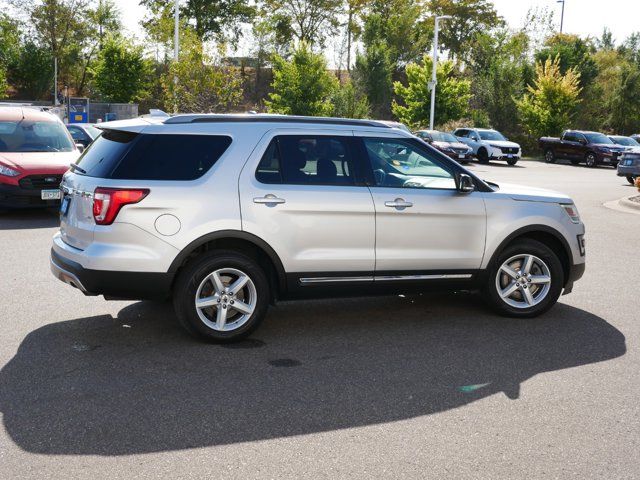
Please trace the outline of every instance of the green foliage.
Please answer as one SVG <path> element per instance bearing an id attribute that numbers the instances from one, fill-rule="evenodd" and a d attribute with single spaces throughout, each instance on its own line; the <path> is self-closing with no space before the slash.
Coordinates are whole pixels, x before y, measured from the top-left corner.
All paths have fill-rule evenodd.
<path id="1" fill-rule="evenodd" d="M 492 1 L 488 0 L 427 0 L 428 11 L 437 16 L 448 15 L 454 17 L 443 22 L 440 38 L 440 42 L 443 48 L 449 51 L 454 58 L 465 58 L 468 51 L 466 45 L 478 34 L 504 25 L 504 20 L 497 13 Z"/>
<path id="2" fill-rule="evenodd" d="M 555 60 L 556 56 L 559 60 L 560 73 L 564 74 L 570 69 L 574 69 L 580 76 L 580 85 L 583 87 L 591 82 L 597 76 L 597 67 L 593 58 L 594 47 L 587 41 L 575 35 L 563 34 L 557 34 L 547 39 L 544 47 L 534 55 L 536 62 L 544 62 L 550 58 Z"/>
<path id="3" fill-rule="evenodd" d="M 386 118 L 390 116 L 390 107 L 393 87 L 392 78 L 394 67 L 390 59 L 389 47 L 383 42 L 379 42 L 374 44 L 369 45 L 365 52 L 357 55 L 354 73 L 354 77 L 357 83 L 363 90 L 371 107 L 372 115 L 376 118 Z"/>
<path id="4" fill-rule="evenodd" d="M 528 87 L 528 92 L 517 103 L 521 118 L 526 131 L 530 136 L 536 138 L 547 135 L 559 135 L 562 131 L 570 126 L 576 106 L 579 102 L 579 74 L 574 69 L 570 68 L 563 74 L 560 67 L 560 61 L 557 56 L 554 60 L 548 58 L 545 62 L 536 64 L 536 78 L 533 85 Z"/>
<path id="5" fill-rule="evenodd" d="M 20 42 L 19 23 L 5 14 L 0 14 L 0 99 L 5 97 L 8 87 L 7 76 L 7 72 L 10 66 L 15 63 L 19 56 L 20 52 Z"/>
<path id="6" fill-rule="evenodd" d="M 273 73 L 272 92 L 265 103 L 269 112 L 296 115 L 323 116 L 331 115 L 333 110 L 331 99 L 338 85 L 337 79 L 328 72 L 325 59 L 322 54 L 315 54 L 307 44 L 303 42 L 294 50 L 290 62 L 279 56 L 275 56 L 273 60 Z"/>
<path id="7" fill-rule="evenodd" d="M 634 64 L 628 63 L 621 66 L 614 84 L 612 95 L 607 103 L 609 115 L 607 116 L 606 125 L 616 132 L 622 134 L 630 134 L 640 132 L 640 68 Z"/>
<path id="8" fill-rule="evenodd" d="M 21 98 L 39 100 L 52 95 L 53 77 L 53 59 L 49 49 L 36 45 L 32 40 L 24 44 L 20 50 L 19 56 L 11 66 L 9 73 L 10 81 L 17 90 Z"/>
<path id="9" fill-rule="evenodd" d="M 290 39 L 310 45 L 324 46 L 326 36 L 335 33 L 339 23 L 339 15 L 342 11 L 342 0 L 266 0 L 266 7 L 272 17 L 273 24 L 282 32 L 287 30 L 291 35 Z"/>
<path id="10" fill-rule="evenodd" d="M 201 43 L 194 43 L 182 52 L 179 61 L 171 64 L 167 73 L 163 75 L 161 81 L 163 88 L 166 108 L 171 111 L 188 112 L 220 113 L 232 111 L 238 107 L 242 99 L 242 80 L 237 70 L 231 67 L 225 67 L 215 64 L 210 57 L 204 54 Z"/>
<path id="11" fill-rule="evenodd" d="M 411 127 L 418 128 L 428 124 L 430 113 L 430 98 L 431 94 L 428 87 L 432 74 L 432 62 L 429 56 L 424 56 L 422 64 L 411 63 L 406 66 L 407 86 L 399 82 L 394 83 L 395 93 L 402 99 L 403 105 L 393 101 L 392 110 L 401 122 Z M 466 79 L 461 78 L 452 61 L 438 62 L 436 73 L 437 83 L 435 105 L 435 112 L 438 123 L 442 123 L 461 118 L 469 113 L 469 101 L 471 96 L 470 81 Z"/>
<path id="12" fill-rule="evenodd" d="M 150 63 L 144 58 L 142 47 L 136 46 L 120 37 L 111 36 L 105 40 L 103 47 L 98 56 L 95 68 L 93 70 L 95 90 L 104 101 L 124 103 L 135 102 L 144 97 L 147 91 L 150 73 Z"/>
<path id="13" fill-rule="evenodd" d="M 360 92 L 358 90 L 351 81 L 348 81 L 336 89 L 332 97 L 333 109 L 332 115 L 336 117 L 345 118 L 370 118 L 370 108 L 366 96 Z"/>

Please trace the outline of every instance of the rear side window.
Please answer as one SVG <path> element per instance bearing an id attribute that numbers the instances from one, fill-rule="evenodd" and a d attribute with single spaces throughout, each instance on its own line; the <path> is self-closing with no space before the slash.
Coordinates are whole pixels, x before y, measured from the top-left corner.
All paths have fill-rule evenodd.
<path id="1" fill-rule="evenodd" d="M 77 164 L 89 175 L 117 179 L 146 180 L 194 180 L 205 174 L 223 154 L 231 143 L 231 138 L 226 136 L 141 134 L 117 131 L 105 131 L 87 150 Z"/>
<path id="2" fill-rule="evenodd" d="M 262 183 L 277 184 L 354 185 L 353 166 L 353 160 L 347 138 L 336 136 L 281 136 L 274 138 L 265 152 L 256 172 L 256 179 Z"/>

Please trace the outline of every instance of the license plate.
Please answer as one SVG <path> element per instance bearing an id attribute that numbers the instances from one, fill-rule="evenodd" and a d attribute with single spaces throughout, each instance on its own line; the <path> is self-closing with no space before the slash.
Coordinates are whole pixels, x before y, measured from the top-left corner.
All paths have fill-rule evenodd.
<path id="1" fill-rule="evenodd" d="M 54 189 L 50 190 L 42 190 L 41 193 L 41 199 L 44 200 L 59 200 L 61 197 L 61 191 L 58 189 L 52 190 Z"/>
<path id="2" fill-rule="evenodd" d="M 465 155 L 463 154 L 458 154 L 458 158 L 460 159 L 464 159 L 465 157 Z"/>
<path id="3" fill-rule="evenodd" d="M 60 214 L 61 216 L 65 216 L 68 212 L 71 199 L 71 197 L 69 196 L 65 196 L 62 200 L 60 207 Z"/>
<path id="4" fill-rule="evenodd" d="M 513 154 L 508 154 L 507 157 L 509 158 L 513 158 Z"/>

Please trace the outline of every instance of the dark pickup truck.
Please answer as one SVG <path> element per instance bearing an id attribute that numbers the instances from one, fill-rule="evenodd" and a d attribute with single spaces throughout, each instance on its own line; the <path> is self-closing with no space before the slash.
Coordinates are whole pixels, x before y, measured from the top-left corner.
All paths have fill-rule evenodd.
<path id="1" fill-rule="evenodd" d="M 561 138 L 551 137 L 541 137 L 538 142 L 540 147 L 544 153 L 544 158 L 547 163 L 554 163 L 558 159 L 569 159 L 574 166 L 584 161 L 588 167 L 595 167 L 600 164 L 610 165 L 616 169 L 620 154 L 625 151 L 625 147 L 614 144 L 611 139 L 602 133 L 586 131 L 569 130 L 564 131 Z"/>

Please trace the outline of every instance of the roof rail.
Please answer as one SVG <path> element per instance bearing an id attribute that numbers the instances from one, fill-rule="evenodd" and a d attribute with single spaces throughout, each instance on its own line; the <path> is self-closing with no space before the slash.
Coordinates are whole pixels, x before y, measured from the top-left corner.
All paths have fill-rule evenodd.
<path id="1" fill-rule="evenodd" d="M 165 124 L 209 123 L 294 123 L 336 125 L 361 126 L 381 128 L 392 128 L 381 122 L 374 120 L 365 120 L 325 117 L 296 116 L 288 115 L 266 114 L 259 114 L 251 113 L 249 114 L 185 114 L 173 116 L 164 121 Z"/>

